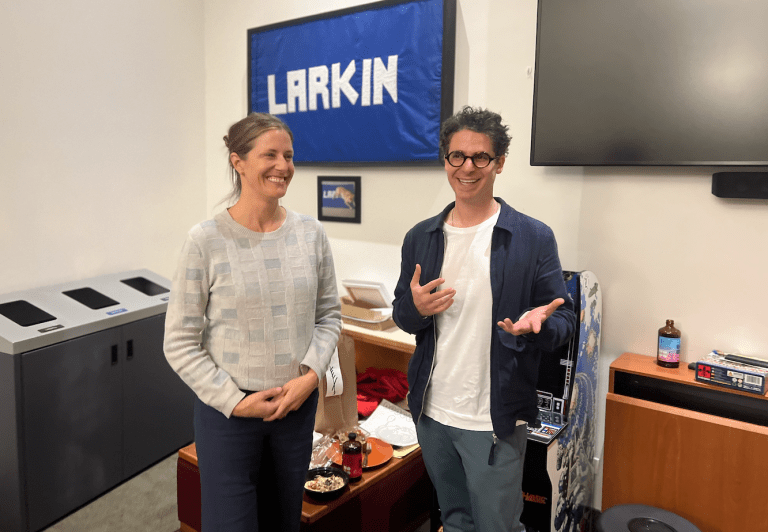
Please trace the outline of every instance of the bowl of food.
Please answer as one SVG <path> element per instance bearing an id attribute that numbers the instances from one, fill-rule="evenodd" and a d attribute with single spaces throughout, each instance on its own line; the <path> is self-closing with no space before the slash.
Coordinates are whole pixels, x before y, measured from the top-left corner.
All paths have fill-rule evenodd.
<path id="1" fill-rule="evenodd" d="M 305 490 L 308 495 L 317 500 L 329 500 L 339 496 L 344 490 L 349 483 L 349 477 L 347 473 L 340 469 L 335 467 L 319 467 L 308 470 L 305 481 Z"/>

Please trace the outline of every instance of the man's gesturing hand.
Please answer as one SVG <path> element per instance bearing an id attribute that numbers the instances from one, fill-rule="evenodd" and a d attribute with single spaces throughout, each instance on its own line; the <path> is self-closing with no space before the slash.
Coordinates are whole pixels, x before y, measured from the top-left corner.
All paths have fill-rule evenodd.
<path id="1" fill-rule="evenodd" d="M 441 290 L 431 293 L 436 288 L 445 282 L 443 278 L 434 279 L 423 286 L 419 284 L 421 272 L 421 267 L 417 263 L 410 285 L 413 298 L 414 304 L 420 315 L 425 317 L 439 313 L 444 311 L 453 304 L 453 297 L 457 291 L 452 288 Z"/>
<path id="2" fill-rule="evenodd" d="M 522 318 L 514 323 L 508 318 L 496 323 L 504 330 L 514 335 L 521 335 L 533 332 L 538 335 L 541 329 L 541 325 L 558 307 L 564 303 L 564 299 L 559 298 L 552 301 L 549 305 L 538 307 L 530 311 Z"/>

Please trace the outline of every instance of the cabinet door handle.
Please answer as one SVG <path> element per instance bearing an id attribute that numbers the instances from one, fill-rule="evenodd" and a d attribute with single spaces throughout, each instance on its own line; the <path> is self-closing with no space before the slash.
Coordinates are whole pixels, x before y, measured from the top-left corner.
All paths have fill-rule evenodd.
<path id="1" fill-rule="evenodd" d="M 116 344 L 111 346 L 111 364 L 115 366 L 118 362 L 118 345 Z"/>
<path id="2" fill-rule="evenodd" d="M 127 349 L 127 357 L 126 355 L 127 360 L 131 360 L 133 357 L 133 340 L 127 340 L 127 345 L 126 343 Z"/>

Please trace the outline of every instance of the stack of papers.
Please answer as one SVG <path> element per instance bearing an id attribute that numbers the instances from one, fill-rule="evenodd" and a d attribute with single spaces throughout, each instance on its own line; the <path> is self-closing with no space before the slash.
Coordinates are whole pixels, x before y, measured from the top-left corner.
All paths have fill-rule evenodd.
<path id="1" fill-rule="evenodd" d="M 388 443 L 393 446 L 404 447 L 414 445 L 418 442 L 415 425 L 410 414 L 408 412 L 389 401 L 384 398 L 371 415 L 359 425 L 372 436 Z"/>

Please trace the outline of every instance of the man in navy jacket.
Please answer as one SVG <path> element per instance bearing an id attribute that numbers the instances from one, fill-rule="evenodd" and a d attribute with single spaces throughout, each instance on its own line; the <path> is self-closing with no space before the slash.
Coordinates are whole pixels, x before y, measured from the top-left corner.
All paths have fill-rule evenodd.
<path id="1" fill-rule="evenodd" d="M 520 213 L 492 194 L 496 176 L 502 171 L 510 139 L 498 113 L 466 107 L 443 124 L 440 140 L 447 176 L 457 198 L 438 215 L 419 223 L 407 233 L 402 248 L 401 274 L 395 291 L 393 318 L 400 328 L 416 335 L 416 349 L 408 368 L 408 404 L 415 422 L 425 464 L 437 492 L 445 532 L 525 530 L 520 521 L 523 505 L 521 482 L 527 437 L 526 424 L 536 423 L 537 405 L 536 386 L 542 350 L 551 350 L 567 341 L 576 329 L 576 317 L 565 285 L 552 229 L 540 222 Z"/>

